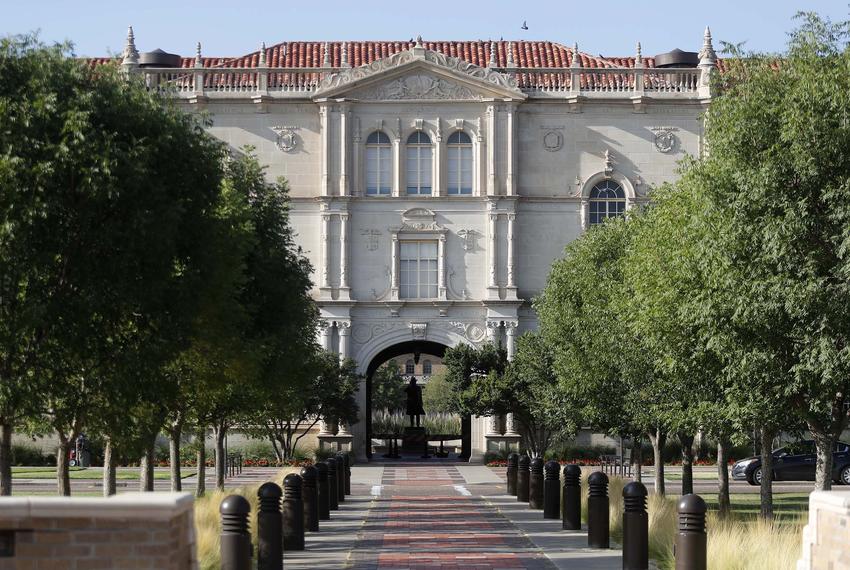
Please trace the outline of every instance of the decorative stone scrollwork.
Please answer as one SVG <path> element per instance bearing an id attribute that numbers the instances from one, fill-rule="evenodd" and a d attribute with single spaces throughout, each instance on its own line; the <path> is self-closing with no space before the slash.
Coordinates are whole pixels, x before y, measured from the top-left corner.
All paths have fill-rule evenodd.
<path id="1" fill-rule="evenodd" d="M 417 322 L 412 322 L 408 324 L 411 330 L 413 339 L 416 340 L 425 340 L 427 331 L 427 323 Z"/>
<path id="2" fill-rule="evenodd" d="M 476 241 L 479 234 L 476 230 L 470 229 L 462 229 L 457 232 L 458 237 L 460 237 L 462 241 L 462 246 L 465 251 L 474 251 L 476 247 Z"/>
<path id="3" fill-rule="evenodd" d="M 376 229 L 367 229 L 362 231 L 361 230 L 361 235 L 365 236 L 366 240 L 366 246 L 367 251 L 376 251 L 379 247 L 379 239 L 381 235 L 380 231 Z"/>
<path id="4" fill-rule="evenodd" d="M 468 323 L 457 321 L 452 321 L 447 323 L 448 327 L 458 332 L 468 340 L 473 343 L 478 343 L 482 341 L 486 334 L 484 327 L 477 323 Z"/>
<path id="5" fill-rule="evenodd" d="M 474 92 L 467 87 L 444 79 L 424 74 L 417 74 L 400 78 L 372 89 L 365 90 L 354 95 L 355 99 L 374 101 L 405 100 L 466 100 L 475 101 L 481 99 L 481 95 Z"/>
<path id="6" fill-rule="evenodd" d="M 563 135 L 557 131 L 547 131 L 543 137 L 543 147 L 546 151 L 553 152 L 560 150 L 563 146 Z"/>

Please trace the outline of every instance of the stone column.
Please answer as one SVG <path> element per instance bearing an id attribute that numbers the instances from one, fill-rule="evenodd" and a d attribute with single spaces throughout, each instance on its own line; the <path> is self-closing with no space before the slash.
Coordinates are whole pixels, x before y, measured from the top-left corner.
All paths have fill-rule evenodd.
<path id="1" fill-rule="evenodd" d="M 582 197 L 580 205 L 580 212 L 581 226 L 583 230 L 587 230 L 589 225 L 588 219 L 589 217 L 589 199 L 586 197 Z"/>
<path id="2" fill-rule="evenodd" d="M 506 416 L 506 426 L 505 435 L 515 436 L 519 435 L 516 429 L 515 418 L 513 412 L 509 412 Z"/>
<path id="3" fill-rule="evenodd" d="M 487 338 L 488 342 L 498 346 L 500 339 L 500 333 L 501 323 L 498 321 L 487 321 L 486 325 L 487 329 Z"/>
<path id="4" fill-rule="evenodd" d="M 331 328 L 328 322 L 324 320 L 319 320 L 319 326 L 320 342 L 323 349 L 327 351 L 330 350 Z"/>
<path id="5" fill-rule="evenodd" d="M 339 355 L 341 361 L 349 357 L 349 350 L 350 322 L 344 321 L 337 321 L 337 328 L 339 336 Z"/>
<path id="6" fill-rule="evenodd" d="M 343 290 L 349 290 L 348 273 L 348 223 L 350 215 L 347 213 L 340 214 L 340 288 Z"/>
<path id="7" fill-rule="evenodd" d="M 401 163 L 402 165 L 401 148 L 401 123 L 399 118 L 397 128 L 393 142 L 393 182 L 392 195 L 396 197 L 400 196 L 403 184 Z"/>
<path id="8" fill-rule="evenodd" d="M 340 142 L 340 161 L 339 196 L 349 196 L 349 168 L 348 151 L 349 141 L 348 139 L 350 107 L 348 103 L 341 103 L 339 107 L 339 124 L 340 128 L 339 132 Z"/>
<path id="9" fill-rule="evenodd" d="M 488 288 L 492 289 L 497 287 L 496 276 L 497 252 L 497 228 L 498 214 L 493 209 L 494 204 L 490 204 L 490 210 L 488 213 L 489 224 L 488 229 Z"/>
<path id="10" fill-rule="evenodd" d="M 349 183 L 349 189 L 350 195 L 363 195 L 362 184 L 360 169 L 361 144 L 360 121 L 359 117 L 354 117 L 352 128 L 352 179 Z"/>
<path id="11" fill-rule="evenodd" d="M 329 267 L 330 259 L 330 228 L 331 214 L 324 211 L 321 215 L 322 220 L 321 229 L 321 289 L 330 289 L 330 271 Z"/>
<path id="12" fill-rule="evenodd" d="M 501 435 L 499 428 L 499 416 L 495 415 L 491 416 L 487 416 L 487 430 L 485 434 L 487 436 Z"/>
<path id="13" fill-rule="evenodd" d="M 516 142 L 515 129 L 515 115 L 516 105 L 513 103 L 508 103 L 506 116 L 507 122 L 507 131 L 506 190 L 507 195 L 516 195 L 516 181 L 514 175 L 516 168 L 515 160 L 516 154 L 515 148 Z"/>
<path id="14" fill-rule="evenodd" d="M 508 321 L 505 324 L 506 346 L 507 358 L 509 361 L 513 359 L 515 354 L 515 339 L 517 324 L 516 322 Z"/>
<path id="15" fill-rule="evenodd" d="M 318 435 L 322 436 L 326 436 L 333 435 L 331 431 L 330 432 L 330 427 L 326 419 L 322 417 L 319 421 L 319 431 Z"/>
<path id="16" fill-rule="evenodd" d="M 343 421 L 339 421 L 339 426 L 338 435 L 343 436 L 350 436 L 351 434 L 349 427 L 348 422 Z"/>
<path id="17" fill-rule="evenodd" d="M 507 288 L 516 290 L 515 275 L 515 253 L 514 234 L 516 214 L 511 213 L 506 217 L 508 218 L 507 233 Z"/>
<path id="18" fill-rule="evenodd" d="M 437 128 L 433 150 L 432 179 L 432 196 L 439 196 L 443 195 L 443 167 L 442 169 L 444 147 L 442 143 L 442 135 L 439 117 L 437 120 Z"/>
<path id="19" fill-rule="evenodd" d="M 490 104 L 487 108 L 487 195 L 496 195 L 496 134 L 496 118 L 497 108 L 495 104 Z"/>
<path id="20" fill-rule="evenodd" d="M 438 297 L 441 299 L 447 299 L 446 273 L 446 267 L 445 250 L 446 238 L 445 234 L 440 234 L 438 242 Z"/>
<path id="21" fill-rule="evenodd" d="M 326 196 L 330 195 L 329 174 L 330 152 L 330 134 L 329 107 L 327 103 L 321 103 L 319 106 L 319 111 L 321 138 L 321 160 L 322 166 L 321 189 L 321 195 Z"/>
<path id="22" fill-rule="evenodd" d="M 391 299 L 397 300 L 399 297 L 399 242 L 397 234 L 393 232 L 391 242 Z"/>

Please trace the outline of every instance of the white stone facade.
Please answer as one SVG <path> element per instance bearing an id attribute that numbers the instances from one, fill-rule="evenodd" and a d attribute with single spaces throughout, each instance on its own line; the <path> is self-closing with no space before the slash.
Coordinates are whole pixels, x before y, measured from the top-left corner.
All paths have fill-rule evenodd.
<path id="1" fill-rule="evenodd" d="M 558 89 L 518 87 L 511 70 L 484 68 L 417 46 L 361 67 L 329 70 L 310 91 L 265 90 L 262 76 L 247 90 L 177 88 L 186 110 L 208 111 L 214 124 L 208 130 L 236 150 L 250 144 L 272 177 L 286 177 L 292 196 L 292 222 L 298 242 L 313 265 L 314 296 L 321 309 L 323 326 L 316 336 L 324 347 L 356 360 L 363 373 L 377 354 L 397 343 L 419 339 L 444 344 L 501 342 L 512 355 L 516 336 L 537 326 L 530 302 L 544 287 L 552 262 L 562 256 L 565 245 L 582 233 L 589 223 L 589 191 L 598 181 L 615 180 L 625 192 L 627 208 L 646 199 L 649 188 L 675 179 L 678 160 L 702 152 L 703 114 L 710 98 L 707 81 L 714 54 L 705 52 L 699 69 L 680 70 L 689 81 L 678 89 L 656 69 L 651 89 L 639 56 L 633 69 L 615 70 L 629 75 L 628 87 L 611 90 L 582 87 L 576 56 L 571 67 L 559 70 L 574 81 Z M 438 295 L 423 299 L 406 299 L 399 295 L 399 246 L 410 239 L 438 244 Z M 405 195 L 405 145 L 410 134 L 422 130 L 432 142 L 432 196 Z M 377 129 L 391 138 L 392 191 L 390 196 L 366 196 L 366 138 Z M 446 140 L 459 129 L 472 140 L 472 195 L 447 195 Z M 484 451 L 488 421 L 473 421 L 473 455 Z M 363 421 L 351 427 L 358 455 L 365 453 L 365 426 Z M 366 390 L 360 390 L 361 415 L 366 411 Z M 152 76 L 165 70 L 142 70 Z"/>

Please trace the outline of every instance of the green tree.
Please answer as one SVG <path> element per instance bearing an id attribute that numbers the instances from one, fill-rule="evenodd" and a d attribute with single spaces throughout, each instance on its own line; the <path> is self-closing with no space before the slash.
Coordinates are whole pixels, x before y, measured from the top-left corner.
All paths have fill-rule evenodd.
<path id="1" fill-rule="evenodd" d="M 423 398 L 423 406 L 427 414 L 436 413 L 454 413 L 452 386 L 447 380 L 445 371 L 440 371 L 429 378 L 422 388 Z"/>
<path id="2" fill-rule="evenodd" d="M 139 81 L 127 81 L 115 67 L 104 66 L 96 70 L 69 56 L 70 46 L 44 47 L 33 36 L 0 39 L 0 267 L 0 432 L 0 493 L 11 492 L 8 444 L 14 426 L 37 417 L 46 418 L 58 434 L 57 473 L 60 494 L 70 493 L 66 458 L 71 441 L 89 424 L 111 422 L 97 415 L 117 413 L 115 407 L 96 405 L 105 399 L 121 401 L 157 378 L 158 370 L 181 348 L 178 333 L 192 315 L 196 288 L 203 281 L 204 269 L 197 260 L 210 226 L 221 177 L 222 145 L 206 135 L 198 122 L 148 91 Z"/>
<path id="3" fill-rule="evenodd" d="M 393 412 L 404 409 L 406 398 L 405 390 L 406 386 L 404 378 L 397 363 L 391 360 L 378 368 L 372 376 L 372 408 L 376 411 L 382 411 Z"/>

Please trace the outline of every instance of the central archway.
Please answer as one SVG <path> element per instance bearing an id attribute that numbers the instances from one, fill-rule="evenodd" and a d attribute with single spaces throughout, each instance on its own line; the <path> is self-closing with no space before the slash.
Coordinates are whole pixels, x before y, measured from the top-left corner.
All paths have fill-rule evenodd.
<path id="1" fill-rule="evenodd" d="M 448 347 L 444 344 L 437 342 L 425 340 L 411 340 L 397 343 L 383 349 L 372 357 L 366 369 L 366 408 L 365 412 L 366 430 L 366 454 L 368 458 L 372 458 L 371 442 L 372 438 L 372 382 L 375 371 L 384 363 L 392 359 L 406 354 L 417 353 L 432 355 L 437 357 L 443 358 Z M 461 423 L 462 431 L 462 451 L 459 459 L 468 460 L 471 450 L 471 417 L 464 416 Z"/>

